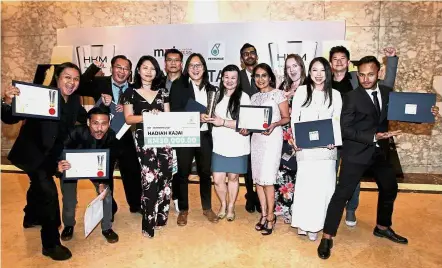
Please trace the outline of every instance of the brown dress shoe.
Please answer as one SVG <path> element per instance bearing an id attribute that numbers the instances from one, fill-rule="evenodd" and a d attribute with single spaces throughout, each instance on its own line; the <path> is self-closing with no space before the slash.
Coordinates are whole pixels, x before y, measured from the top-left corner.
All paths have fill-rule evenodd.
<path id="1" fill-rule="evenodd" d="M 179 226 L 183 226 L 187 225 L 187 223 L 188 211 L 180 211 L 177 219 L 177 225 Z"/>
<path id="2" fill-rule="evenodd" d="M 217 223 L 219 220 L 218 216 L 211 210 L 213 209 L 209 209 L 207 210 L 203 210 L 203 215 L 205 215 L 210 222 Z"/>

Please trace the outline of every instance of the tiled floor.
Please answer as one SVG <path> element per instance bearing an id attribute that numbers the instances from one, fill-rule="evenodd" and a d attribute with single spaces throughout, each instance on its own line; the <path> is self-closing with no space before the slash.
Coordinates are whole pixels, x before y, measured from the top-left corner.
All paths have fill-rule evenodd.
<path id="1" fill-rule="evenodd" d="M 237 219 L 233 222 L 223 221 L 217 224 L 209 223 L 202 215 L 198 195 L 198 185 L 190 185 L 191 202 L 190 206 L 189 223 L 186 227 L 177 227 L 176 223 L 176 212 L 171 212 L 169 224 L 166 228 L 157 233 L 154 239 L 144 238 L 141 234 L 141 216 L 128 213 L 120 180 L 116 180 L 116 199 L 120 207 L 115 220 L 114 229 L 120 236 L 120 241 L 116 244 L 108 244 L 101 235 L 99 227 L 85 240 L 82 221 L 86 204 L 94 198 L 93 188 L 89 181 L 84 181 L 79 184 L 79 202 L 77 212 L 77 225 L 73 240 L 65 243 L 73 253 L 73 258 L 66 262 L 55 262 L 41 255 L 40 233 L 38 228 L 23 230 L 22 225 L 22 209 L 25 203 L 25 194 L 29 183 L 25 175 L 2 173 L 1 184 L 1 239 L 2 267 L 20 268 L 25 267 L 119 267 L 180 267 L 373 267 L 442 267 L 442 245 L 439 240 L 442 229 L 442 194 L 430 194 L 400 193 L 395 206 L 394 229 L 399 233 L 409 238 L 409 245 L 397 245 L 387 240 L 374 237 L 371 232 L 375 222 L 377 192 L 362 192 L 360 206 L 358 213 L 358 227 L 351 229 L 342 224 L 330 259 L 325 261 L 318 258 L 316 254 L 317 242 L 310 242 L 304 237 L 297 237 L 295 229 L 278 221 L 275 234 L 265 238 L 252 229 L 259 215 L 244 212 L 244 187 L 240 188 L 240 197 L 237 203 Z M 213 207 L 218 208 L 218 201 L 213 194 Z"/>

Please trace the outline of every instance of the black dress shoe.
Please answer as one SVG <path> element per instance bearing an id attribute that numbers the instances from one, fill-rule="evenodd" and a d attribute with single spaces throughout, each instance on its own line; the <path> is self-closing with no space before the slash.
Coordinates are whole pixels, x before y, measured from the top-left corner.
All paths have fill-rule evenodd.
<path id="1" fill-rule="evenodd" d="M 110 243 L 114 243 L 118 242 L 119 238 L 117 234 L 111 229 L 107 229 L 109 230 L 102 231 L 103 236 L 108 240 L 106 241 Z"/>
<path id="2" fill-rule="evenodd" d="M 386 238 L 396 243 L 404 244 L 408 244 L 408 240 L 405 238 L 397 234 L 389 227 L 388 228 L 384 230 L 380 229 L 376 226 L 374 229 L 373 234 L 378 237 L 381 237 Z"/>
<path id="3" fill-rule="evenodd" d="M 322 238 L 320 244 L 317 249 L 318 255 L 321 259 L 327 259 L 330 257 L 331 253 L 331 251 L 330 251 L 333 246 L 333 240 L 331 239 Z"/>
<path id="4" fill-rule="evenodd" d="M 42 254 L 51 258 L 54 260 L 59 261 L 70 259 L 72 256 L 72 254 L 68 248 L 63 246 L 64 245 L 57 245 L 53 248 L 43 248 L 42 250 Z"/>
<path id="5" fill-rule="evenodd" d="M 246 211 L 250 213 L 254 213 L 255 211 L 255 204 L 253 200 L 247 200 L 246 203 L 245 207 Z"/>
<path id="6" fill-rule="evenodd" d="M 260 213 L 262 212 L 260 202 L 259 204 L 259 200 L 255 203 L 256 211 Z"/>
<path id="7" fill-rule="evenodd" d="M 65 226 L 65 227 L 62 232 L 61 235 L 61 240 L 66 241 L 67 241 L 71 240 L 73 236 L 74 228 L 73 226 Z"/>
<path id="8" fill-rule="evenodd" d="M 26 228 L 31 228 L 36 226 L 41 225 L 37 220 L 28 220 L 24 219 L 23 222 L 23 228 L 28 229 Z"/>

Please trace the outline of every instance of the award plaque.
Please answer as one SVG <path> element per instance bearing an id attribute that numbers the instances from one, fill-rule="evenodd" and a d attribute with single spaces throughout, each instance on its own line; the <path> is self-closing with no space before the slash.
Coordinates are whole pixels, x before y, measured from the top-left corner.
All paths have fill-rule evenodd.
<path id="1" fill-rule="evenodd" d="M 207 104 L 208 102 L 206 113 L 210 118 L 214 117 L 214 112 L 220 95 L 220 91 L 218 90 L 214 91 L 212 91 L 208 92 L 208 99 Z"/>

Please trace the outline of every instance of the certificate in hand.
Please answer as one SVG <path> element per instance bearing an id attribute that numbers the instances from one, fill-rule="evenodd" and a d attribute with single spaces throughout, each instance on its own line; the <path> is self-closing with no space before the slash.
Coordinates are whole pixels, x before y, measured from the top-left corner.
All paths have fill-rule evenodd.
<path id="1" fill-rule="evenodd" d="M 108 188 L 107 187 L 104 191 L 93 200 L 88 205 L 85 212 L 84 219 L 84 224 L 85 238 L 87 238 L 92 232 L 101 220 L 102 220 L 103 216 L 103 200 L 105 196 L 107 193 Z"/>
<path id="2" fill-rule="evenodd" d="M 110 149 L 92 149 L 82 150 L 84 149 L 70 150 L 67 149 L 63 151 L 62 157 L 70 163 L 71 167 L 69 170 L 64 171 L 63 176 L 64 180 L 91 179 L 106 179 L 113 176 L 109 174 L 109 169 L 110 165 L 109 161 Z"/>
<path id="3" fill-rule="evenodd" d="M 250 132 L 257 132 L 255 133 L 263 132 L 267 129 L 272 122 L 272 106 L 262 106 L 244 105 L 240 105 L 239 116 L 236 127 L 236 131 L 240 131 L 242 129 L 246 129 Z"/>
<path id="4" fill-rule="evenodd" d="M 388 120 L 393 120 L 409 122 L 424 123 L 434 123 L 435 119 L 431 111 L 432 106 L 436 104 L 436 94 L 424 93 L 395 92 L 390 92 L 389 98 L 388 117 L 387 115 Z"/>
<path id="5" fill-rule="evenodd" d="M 330 144 L 337 146 L 342 145 L 338 143 L 341 138 L 340 135 L 340 128 L 338 133 L 334 129 L 332 119 L 321 120 L 304 122 L 294 123 L 294 131 L 297 148 L 298 147 L 302 149 L 321 147 L 325 147 Z M 337 138 L 335 143 L 335 134 Z"/>
<path id="6" fill-rule="evenodd" d="M 130 127 L 130 125 L 125 124 L 125 120 L 124 113 L 122 112 L 117 112 L 116 109 L 116 103 L 112 101 L 109 107 L 110 109 L 111 115 L 110 113 L 111 121 L 110 128 L 115 131 L 118 140 L 119 139 L 120 139 Z M 95 107 L 98 107 L 103 104 L 102 99 L 100 98 L 95 105 Z"/>
<path id="7" fill-rule="evenodd" d="M 168 146 L 173 147 L 200 147 L 200 112 L 161 112 L 155 115 L 151 113 L 143 113 L 143 127 L 145 146 L 152 148 L 164 147 Z"/>
<path id="8" fill-rule="evenodd" d="M 59 120 L 60 118 L 60 110 L 59 91 L 58 89 L 40 85 L 17 81 L 12 81 L 12 85 L 16 87 L 20 90 L 20 95 L 13 98 L 12 107 L 12 114 L 16 116 L 36 118 L 41 118 Z"/>

